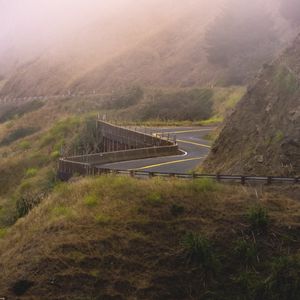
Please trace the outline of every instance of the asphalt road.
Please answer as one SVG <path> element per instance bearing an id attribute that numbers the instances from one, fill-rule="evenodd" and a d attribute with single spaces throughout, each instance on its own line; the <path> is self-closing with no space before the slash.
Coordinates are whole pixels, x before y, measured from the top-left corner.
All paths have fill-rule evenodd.
<path id="1" fill-rule="evenodd" d="M 204 139 L 205 136 L 215 128 L 209 127 L 169 127 L 167 128 L 149 128 L 145 130 L 150 134 L 159 134 L 163 133 L 165 137 L 168 135 L 172 138 L 176 138 L 179 148 L 185 153 L 181 155 L 164 157 L 144 159 L 138 160 L 121 162 L 102 165 L 99 165 L 100 168 L 106 168 L 118 170 L 135 170 L 151 172 L 182 173 L 187 173 L 192 171 L 201 164 L 210 151 L 210 142 Z M 139 129 L 144 133 L 145 129 Z"/>

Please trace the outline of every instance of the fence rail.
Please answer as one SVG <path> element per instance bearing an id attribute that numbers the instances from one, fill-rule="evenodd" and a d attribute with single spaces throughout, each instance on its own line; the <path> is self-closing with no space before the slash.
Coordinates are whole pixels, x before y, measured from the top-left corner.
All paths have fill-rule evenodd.
<path id="1" fill-rule="evenodd" d="M 254 176 L 232 175 L 214 175 L 210 174 L 186 173 L 174 173 L 152 172 L 143 171 L 127 170 L 123 170 L 105 169 L 93 166 L 89 167 L 88 165 L 85 165 L 86 175 L 89 176 L 96 176 L 112 174 L 128 176 L 136 178 L 151 178 L 155 177 L 170 178 L 177 178 L 190 180 L 195 179 L 210 179 L 215 180 L 221 182 L 233 182 L 242 184 L 251 183 L 257 183 L 274 184 L 278 183 L 295 184 L 300 184 L 300 177 L 290 177 L 268 176 Z M 68 173 L 63 174 L 63 171 L 60 176 L 63 178 L 68 179 Z"/>

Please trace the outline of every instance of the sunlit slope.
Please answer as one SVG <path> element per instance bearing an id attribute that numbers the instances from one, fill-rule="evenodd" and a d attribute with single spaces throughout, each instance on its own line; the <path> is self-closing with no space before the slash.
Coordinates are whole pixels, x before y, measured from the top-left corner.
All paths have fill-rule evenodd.
<path id="1" fill-rule="evenodd" d="M 75 90 L 111 90 L 113 86 L 127 85 L 137 82 L 147 85 L 191 85 L 201 82 L 205 82 L 212 77 L 211 73 L 207 75 L 203 69 L 206 59 L 204 52 L 203 35 L 208 23 L 219 10 L 201 10 L 199 4 L 193 2 L 186 7 L 178 2 L 171 11 L 168 5 L 163 6 L 160 12 L 154 13 L 153 8 L 147 14 L 143 9 L 131 11 L 126 15 L 113 15 L 111 19 L 102 19 L 94 22 L 69 35 L 47 47 L 32 59 L 21 65 L 16 64 L 16 69 L 7 76 L 0 94 L 21 96 L 59 93 L 70 89 Z"/>

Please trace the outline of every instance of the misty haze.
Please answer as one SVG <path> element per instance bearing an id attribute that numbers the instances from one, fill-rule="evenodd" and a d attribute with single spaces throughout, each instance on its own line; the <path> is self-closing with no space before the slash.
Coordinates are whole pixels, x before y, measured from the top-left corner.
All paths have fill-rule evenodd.
<path id="1" fill-rule="evenodd" d="M 300 294 L 300 69 L 300 0 L 0 0 L 0 299 L 35 299 L 168 300 L 208 299 L 237 300 L 300 300 Z"/>

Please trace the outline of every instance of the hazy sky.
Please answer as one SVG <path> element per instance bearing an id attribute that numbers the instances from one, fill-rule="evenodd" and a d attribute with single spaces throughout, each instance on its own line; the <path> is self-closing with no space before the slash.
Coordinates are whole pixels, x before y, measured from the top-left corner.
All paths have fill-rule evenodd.
<path id="1" fill-rule="evenodd" d="M 151 21 L 153 27 L 158 26 L 162 22 L 171 20 L 172 16 L 190 8 L 190 5 L 197 6 L 204 10 L 213 2 L 216 3 L 223 0 L 148 0 L 0 0 L 0 68 L 2 63 L 8 59 L 8 57 L 14 55 L 19 60 L 23 60 L 24 57 L 35 56 L 37 52 L 50 47 L 56 44 L 62 44 L 67 43 L 66 40 L 74 38 L 81 39 L 86 43 L 85 28 L 88 35 L 93 30 L 93 34 L 97 33 L 96 39 L 109 27 L 111 33 L 113 25 L 120 36 L 124 30 L 124 35 L 128 34 L 129 27 L 131 31 L 135 30 L 137 34 L 145 30 L 146 26 L 151 29 Z M 97 24 L 94 28 L 91 24 Z"/>

